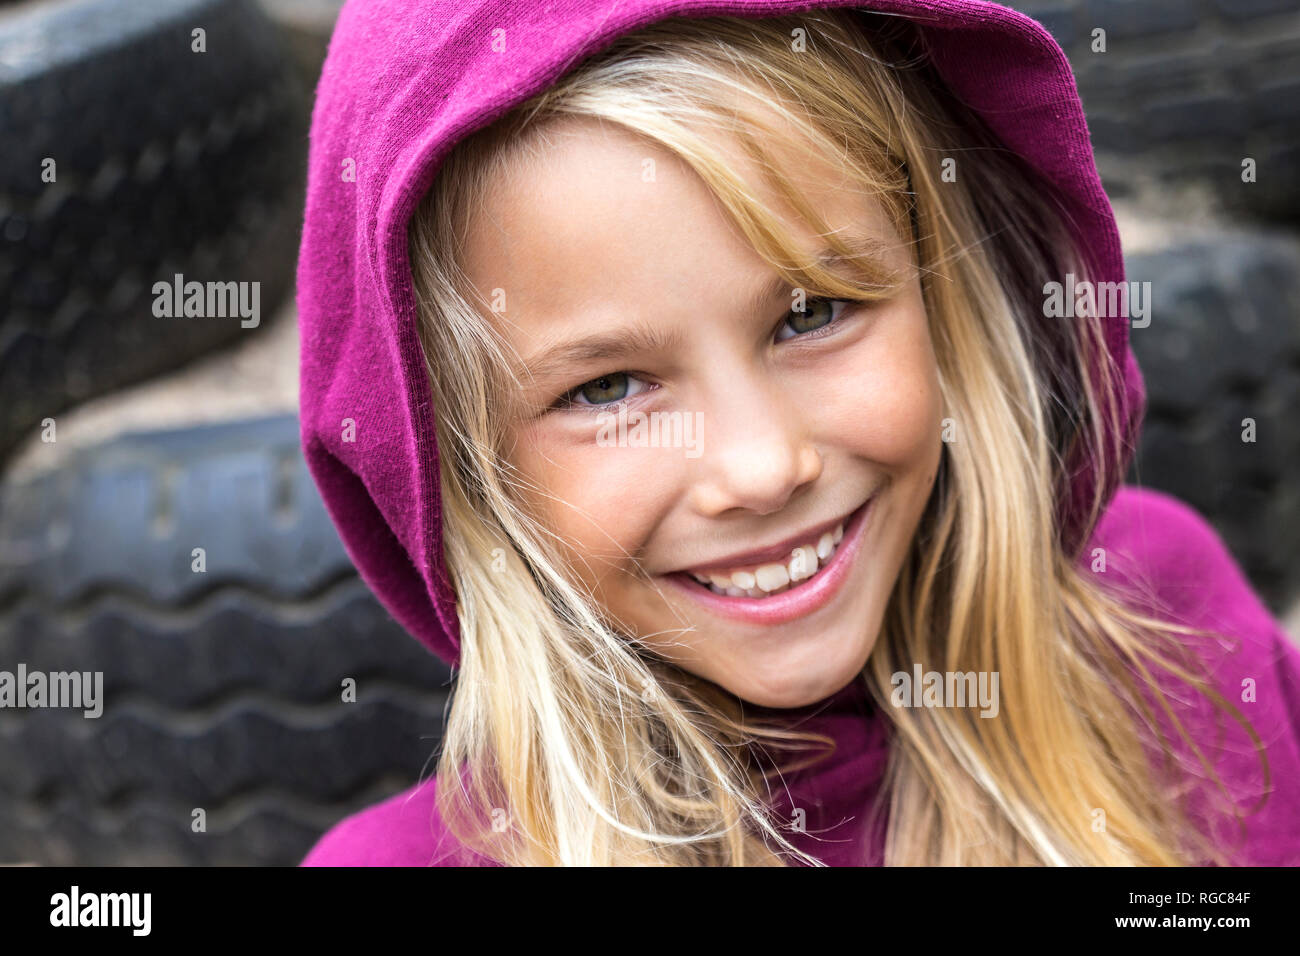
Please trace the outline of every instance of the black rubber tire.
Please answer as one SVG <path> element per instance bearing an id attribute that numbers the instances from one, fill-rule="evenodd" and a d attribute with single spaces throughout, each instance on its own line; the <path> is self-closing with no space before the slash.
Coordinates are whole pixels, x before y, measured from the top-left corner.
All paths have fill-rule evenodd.
<path id="1" fill-rule="evenodd" d="M 440 742 L 451 673 L 389 617 L 354 572 L 300 457 L 297 418 L 285 417 L 125 437 L 83 452 L 52 476 L 0 484 L 0 670 L 103 671 L 104 714 L 89 720 L 79 711 L 0 708 L 0 862 L 64 864 L 296 864 L 325 829 L 344 816 L 418 781 Z M 206 572 L 191 570 L 194 547 L 206 549 Z M 193 809 L 206 812 L 206 833 L 191 832 Z M 356 681 L 356 702 L 343 702 L 342 681 Z"/>
<path id="2" fill-rule="evenodd" d="M 1170 492 L 1197 508 L 1212 522 L 1274 612 L 1282 614 L 1300 589 L 1300 431 L 1294 419 L 1300 407 L 1300 239 L 1245 232 L 1180 244 L 1157 252 L 1130 256 L 1126 265 L 1130 281 L 1151 281 L 1153 301 L 1149 327 L 1131 329 L 1131 341 L 1144 373 L 1149 402 L 1138 455 L 1128 479 Z M 1255 420 L 1255 442 L 1243 442 L 1243 418 Z"/>
<path id="3" fill-rule="evenodd" d="M 1204 182 L 1226 209 L 1275 222 L 1300 222 L 1300 4 L 1293 0 L 1012 0 L 1006 4 L 1030 15 L 1047 27 L 1067 54 L 1076 77 L 1105 186 L 1112 198 L 1128 198 L 1141 172 L 1155 174 L 1157 186 Z M 1242 160 L 1248 157 L 1256 160 L 1256 183 L 1242 183 Z M 1098 27 L 1106 30 L 1106 52 L 1092 52 L 1092 31 Z"/>
<path id="4" fill-rule="evenodd" d="M 252 0 L 61 0 L 0 10 L 0 124 L 4 141 L 0 192 L 0 462 L 46 418 L 89 398 L 171 369 L 218 346 L 258 333 L 234 318 L 158 318 L 153 315 L 153 285 L 181 273 L 189 281 L 260 281 L 260 312 L 265 323 L 291 289 L 300 230 L 309 96 L 277 30 Z M 191 30 L 206 30 L 206 53 L 191 52 Z M 55 183 L 41 181 L 46 157 L 57 161 Z"/>

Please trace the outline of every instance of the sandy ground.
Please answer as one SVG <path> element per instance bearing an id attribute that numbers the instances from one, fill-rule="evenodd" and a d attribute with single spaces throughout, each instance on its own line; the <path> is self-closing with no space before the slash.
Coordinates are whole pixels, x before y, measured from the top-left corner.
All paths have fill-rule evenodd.
<path id="1" fill-rule="evenodd" d="M 7 473 L 18 478 L 57 467 L 78 449 L 97 444 L 131 431 L 164 429 L 298 411 L 298 338 L 296 309 L 291 301 L 270 319 L 249 332 L 247 341 L 201 359 L 160 378 L 95 399 L 57 417 L 57 441 L 42 443 L 37 434 L 15 454 Z"/>

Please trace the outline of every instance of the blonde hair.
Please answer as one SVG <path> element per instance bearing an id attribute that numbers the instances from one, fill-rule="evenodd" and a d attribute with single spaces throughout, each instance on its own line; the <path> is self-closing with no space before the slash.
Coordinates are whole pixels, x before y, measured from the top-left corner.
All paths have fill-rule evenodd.
<path id="1" fill-rule="evenodd" d="M 1243 723 L 1264 758 L 1257 734 L 1213 688 L 1183 638 L 1208 634 L 1135 609 L 1066 551 L 1057 514 L 1073 480 L 1066 467 L 1081 442 L 1095 470 L 1086 530 L 1100 518 L 1122 439 L 1113 428 L 1120 381 L 1097 322 L 1045 321 L 1040 306 L 1044 282 L 1096 268 L 1076 245 L 1053 189 L 940 91 L 913 26 L 901 18 L 835 11 L 760 19 L 721 17 L 663 20 L 624 36 L 549 88 L 455 145 L 410 226 L 411 258 L 437 423 L 446 561 L 458 598 L 462 659 L 438 768 L 437 812 L 463 846 L 505 864 L 819 865 L 789 842 L 761 796 L 766 781 L 792 765 L 764 766 L 756 743 L 800 755 L 799 743 L 834 741 L 741 719 L 733 698 L 639 646 L 575 582 L 551 533 L 521 504 L 526 481 L 507 461 L 507 429 L 519 370 L 454 256 L 489 185 L 524 170 L 550 119 L 579 115 L 619 124 L 678 154 L 701 177 L 764 259 L 809 294 L 866 299 L 886 294 L 876 285 L 849 282 L 809 260 L 716 149 L 708 132 L 723 129 L 745 148 L 799 214 L 821 224 L 762 144 L 783 133 L 762 118 L 771 109 L 882 202 L 902 235 L 913 235 L 946 408 L 961 432 L 945 446 L 938 481 L 897 581 L 863 680 L 891 727 L 890 759 L 876 811 L 888 810 L 886 864 L 1179 864 L 1226 859 L 1177 797 L 1185 764 L 1155 718 L 1162 712 L 1224 795 L 1213 769 L 1180 723 L 1157 679 L 1167 673 Z M 979 719 L 970 709 L 890 707 L 891 676 L 916 662 L 945 671 L 1000 672 L 1001 719 Z M 956 182 L 940 178 L 943 157 L 959 158 Z M 1142 749 L 1148 744 L 1164 757 L 1157 769 Z M 790 43 L 796 29 L 805 30 L 806 52 Z"/>

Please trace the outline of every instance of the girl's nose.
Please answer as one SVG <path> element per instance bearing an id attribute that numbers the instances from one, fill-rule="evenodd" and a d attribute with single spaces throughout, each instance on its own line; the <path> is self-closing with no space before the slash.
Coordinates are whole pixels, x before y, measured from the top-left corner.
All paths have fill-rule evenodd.
<path id="1" fill-rule="evenodd" d="M 816 414 L 815 406 L 799 401 L 779 388 L 761 384 L 742 387 L 734 378 L 727 384 L 725 398 L 707 405 L 703 420 L 701 456 L 696 459 L 697 473 L 689 495 L 692 506 L 699 513 L 711 518 L 737 508 L 764 515 L 780 510 L 797 490 L 816 480 L 822 472 L 822 458 L 812 438 L 809 416 Z"/>

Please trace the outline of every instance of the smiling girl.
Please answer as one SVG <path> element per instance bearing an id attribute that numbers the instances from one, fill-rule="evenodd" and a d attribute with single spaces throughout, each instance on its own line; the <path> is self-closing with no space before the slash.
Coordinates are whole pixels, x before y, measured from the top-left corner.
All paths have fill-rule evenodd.
<path id="1" fill-rule="evenodd" d="M 1280 863 L 1300 856 L 1297 797 L 1300 660 L 1210 529 L 1191 509 L 1164 495 L 1121 487 L 1144 399 L 1123 315 L 1045 316 L 1044 288 L 1069 276 L 1123 279 L 1113 219 L 1094 170 L 1077 97 L 1059 49 L 1033 21 L 991 4 L 885 2 L 876 14 L 831 3 L 710 3 L 705 17 L 691 3 L 567 4 L 527 12 L 481 3 L 476 17 L 396 0 L 344 10 L 318 94 L 300 282 L 305 453 L 359 571 L 404 625 L 459 669 L 436 778 L 337 825 L 305 862 L 706 865 Z M 697 444 L 635 441 L 608 423 L 634 413 L 644 422 L 698 420 Z"/>

